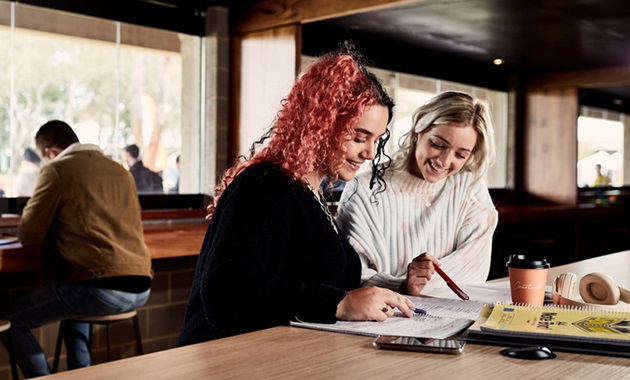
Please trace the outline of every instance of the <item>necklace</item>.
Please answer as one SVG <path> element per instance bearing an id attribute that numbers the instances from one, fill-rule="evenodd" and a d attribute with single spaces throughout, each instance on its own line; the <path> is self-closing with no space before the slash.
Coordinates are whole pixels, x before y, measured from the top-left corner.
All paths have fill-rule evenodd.
<path id="1" fill-rule="evenodd" d="M 338 230 L 333 218 L 333 217 L 326 203 L 323 199 L 323 194 L 322 196 L 321 191 L 315 192 L 315 190 L 309 185 L 311 184 L 307 184 L 307 187 L 313 195 L 315 199 L 316 199 L 320 206 L 320 207 L 325 214 L 331 226 L 332 226 L 336 233 L 338 233 Z"/>

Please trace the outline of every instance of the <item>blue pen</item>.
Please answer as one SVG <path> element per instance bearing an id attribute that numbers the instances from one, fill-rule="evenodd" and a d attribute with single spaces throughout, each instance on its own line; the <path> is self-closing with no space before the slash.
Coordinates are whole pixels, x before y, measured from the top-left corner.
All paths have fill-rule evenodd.
<path id="1" fill-rule="evenodd" d="M 418 307 L 410 307 L 410 310 L 414 312 L 416 314 L 422 315 L 426 315 L 428 313 L 425 310 L 417 308 Z"/>

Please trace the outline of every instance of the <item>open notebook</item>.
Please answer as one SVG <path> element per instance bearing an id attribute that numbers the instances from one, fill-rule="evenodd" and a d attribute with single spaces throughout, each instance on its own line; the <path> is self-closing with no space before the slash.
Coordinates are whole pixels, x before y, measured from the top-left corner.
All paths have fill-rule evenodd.
<path id="1" fill-rule="evenodd" d="M 416 315 L 411 318 L 404 317 L 401 312 L 383 322 L 359 322 L 339 321 L 333 324 L 312 323 L 304 322 L 291 322 L 292 326 L 359 335 L 375 336 L 382 335 L 439 339 L 445 339 L 466 330 L 478 317 L 484 305 L 482 302 L 447 299 L 415 297 L 407 296 L 417 307 L 426 311 L 427 315 Z"/>

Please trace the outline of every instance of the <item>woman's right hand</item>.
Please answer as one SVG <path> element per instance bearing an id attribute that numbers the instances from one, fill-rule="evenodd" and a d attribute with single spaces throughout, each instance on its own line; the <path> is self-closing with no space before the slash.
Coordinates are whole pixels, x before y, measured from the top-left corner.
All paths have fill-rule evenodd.
<path id="1" fill-rule="evenodd" d="M 408 266 L 406 279 L 400 286 L 398 290 L 401 293 L 413 296 L 419 296 L 421 291 L 431 278 L 433 273 L 435 272 L 435 265 L 439 265 L 439 261 L 435 257 L 430 254 L 425 252 L 413 259 L 413 260 Z"/>
<path id="2" fill-rule="evenodd" d="M 394 308 L 398 308 L 405 316 L 410 317 L 414 315 L 409 308 L 415 306 L 411 301 L 399 293 L 380 287 L 371 286 L 356 289 L 349 291 L 339 304 L 337 308 L 336 317 L 341 320 L 354 321 L 364 321 L 368 320 L 375 321 L 383 321 L 394 315 Z"/>

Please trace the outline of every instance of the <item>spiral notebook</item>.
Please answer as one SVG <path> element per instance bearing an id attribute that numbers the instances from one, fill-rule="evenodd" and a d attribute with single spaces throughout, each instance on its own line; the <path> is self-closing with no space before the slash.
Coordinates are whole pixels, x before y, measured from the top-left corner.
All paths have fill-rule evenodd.
<path id="1" fill-rule="evenodd" d="M 478 319 L 467 331 L 465 335 L 465 340 L 475 343 L 484 343 L 515 346 L 536 345 L 543 345 L 555 350 L 562 351 L 630 357 L 630 312 L 626 311 L 604 310 L 592 307 L 576 307 L 556 305 L 540 306 L 515 305 L 499 302 L 494 306 L 485 306 Z"/>
<path id="2" fill-rule="evenodd" d="M 444 339 L 465 331 L 474 322 L 484 306 L 482 302 L 448 299 L 426 298 L 407 296 L 418 307 L 426 311 L 427 315 L 416 315 L 411 318 L 404 317 L 401 313 L 397 313 L 383 322 L 339 321 L 332 324 L 302 322 L 304 321 L 291 321 L 291 326 L 343 333 L 369 336 L 388 335 L 393 336 Z"/>

